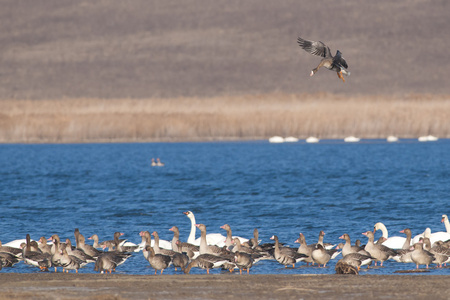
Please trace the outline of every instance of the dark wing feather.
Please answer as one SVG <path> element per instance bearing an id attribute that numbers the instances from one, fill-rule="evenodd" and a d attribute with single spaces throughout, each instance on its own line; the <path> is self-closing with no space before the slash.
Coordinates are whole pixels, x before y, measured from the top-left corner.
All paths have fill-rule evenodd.
<path id="1" fill-rule="evenodd" d="M 343 57 L 342 56 L 340 51 L 337 51 L 337 52 L 334 58 L 334 62 L 338 65 L 343 67 L 347 69 L 348 67 L 347 63 Z"/>
<path id="2" fill-rule="evenodd" d="M 305 40 L 299 37 L 298 39 L 298 43 L 300 47 L 311 54 L 323 57 L 331 57 L 331 53 L 329 47 L 327 46 L 322 42 L 321 41 L 317 42 L 313 41 Z"/>

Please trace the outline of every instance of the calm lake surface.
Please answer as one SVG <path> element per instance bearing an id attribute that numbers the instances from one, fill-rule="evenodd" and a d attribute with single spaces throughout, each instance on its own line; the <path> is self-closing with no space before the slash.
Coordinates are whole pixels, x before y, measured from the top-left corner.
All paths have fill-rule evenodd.
<path id="1" fill-rule="evenodd" d="M 4 244 L 12 240 L 23 239 L 28 232 L 32 239 L 47 238 L 56 233 L 63 239 L 70 238 L 74 244 L 74 227 L 87 237 L 97 233 L 101 240 L 110 239 L 115 231 L 121 231 L 130 242 L 139 243 L 141 230 L 157 231 L 162 239 L 171 240 L 173 234 L 168 229 L 175 225 L 180 228 L 180 239 L 186 241 L 190 231 L 190 220 L 181 212 L 191 210 L 195 215 L 198 223 L 204 223 L 209 233 L 226 233 L 219 227 L 227 223 L 231 226 L 234 235 L 251 238 L 254 228 L 259 228 L 261 242 L 269 242 L 272 235 L 278 235 L 280 241 L 293 246 L 300 232 L 304 233 L 308 243 L 317 242 L 320 229 L 325 231 L 325 242 L 336 244 L 342 241 L 337 238 L 347 232 L 354 243 L 357 238 L 366 244 L 367 238 L 360 233 L 373 229 L 375 223 L 384 222 L 391 236 L 403 236 L 399 231 L 409 227 L 415 236 L 430 227 L 433 232 L 446 230 L 440 221 L 442 214 L 450 214 L 450 140 L 422 143 L 413 140 L 403 140 L 397 143 L 390 143 L 380 140 L 363 141 L 359 143 L 345 143 L 338 141 L 322 141 L 317 144 L 295 143 L 271 144 L 265 141 L 249 142 L 185 143 L 29 145 L 0 145 L 0 239 Z M 250 270 L 255 274 L 332 274 L 339 256 L 326 268 L 308 267 L 303 263 L 297 264 L 295 269 L 286 269 L 275 261 L 261 261 Z M 154 274 L 140 251 L 117 269 L 118 274 Z M 387 261 L 383 267 L 360 272 L 363 274 L 392 274 L 398 270 L 413 270 L 415 265 Z M 5 268 L 0 272 L 40 272 L 37 268 L 27 266 L 21 262 L 12 268 Z M 151 157 L 160 158 L 165 163 L 165 167 L 150 167 Z M 450 268 L 435 269 L 434 265 L 429 274 L 450 274 Z M 93 273 L 94 264 L 89 264 L 79 272 Z M 171 266 L 164 274 L 176 273 Z M 204 270 L 193 269 L 191 273 L 204 273 Z M 381 237 L 381 232 L 377 231 L 375 238 Z M 221 270 L 213 270 L 217 275 Z"/>

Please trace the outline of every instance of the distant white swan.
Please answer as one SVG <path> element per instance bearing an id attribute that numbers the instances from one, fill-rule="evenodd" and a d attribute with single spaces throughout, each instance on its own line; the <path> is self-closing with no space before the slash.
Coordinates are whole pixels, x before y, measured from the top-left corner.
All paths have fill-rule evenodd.
<path id="1" fill-rule="evenodd" d="M 316 137 L 311 136 L 307 138 L 306 141 L 308 143 L 318 143 L 319 141 L 320 140 Z"/>
<path id="2" fill-rule="evenodd" d="M 388 136 L 387 138 L 387 142 L 397 142 L 399 140 L 398 137 L 394 136 L 390 135 L 392 136 Z"/>
<path id="3" fill-rule="evenodd" d="M 438 140 L 438 138 L 434 136 L 430 135 L 426 136 L 422 136 L 418 138 L 418 141 L 421 142 L 436 141 Z"/>
<path id="4" fill-rule="evenodd" d="M 350 137 L 346 137 L 344 140 L 344 142 L 359 142 L 360 140 L 360 138 L 357 138 L 353 136 L 348 136 Z"/>
<path id="5" fill-rule="evenodd" d="M 274 136 L 270 138 L 269 137 L 269 142 L 272 143 L 282 143 L 286 140 L 283 137 L 279 136 Z"/>

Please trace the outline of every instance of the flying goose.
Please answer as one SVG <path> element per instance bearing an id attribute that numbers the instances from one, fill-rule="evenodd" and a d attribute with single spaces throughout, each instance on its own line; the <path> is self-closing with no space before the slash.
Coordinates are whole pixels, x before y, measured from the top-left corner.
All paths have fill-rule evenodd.
<path id="1" fill-rule="evenodd" d="M 330 70 L 337 72 L 338 77 L 345 82 L 343 75 L 349 76 L 351 72 L 347 71 L 348 66 L 346 61 L 342 56 L 342 54 L 338 49 L 335 56 L 332 56 L 331 53 L 330 48 L 320 41 L 319 42 L 306 40 L 299 37 L 298 42 L 299 46 L 306 51 L 311 54 L 323 57 L 318 66 L 312 70 L 310 76 L 312 76 L 320 69 L 318 68 L 324 67 Z"/>

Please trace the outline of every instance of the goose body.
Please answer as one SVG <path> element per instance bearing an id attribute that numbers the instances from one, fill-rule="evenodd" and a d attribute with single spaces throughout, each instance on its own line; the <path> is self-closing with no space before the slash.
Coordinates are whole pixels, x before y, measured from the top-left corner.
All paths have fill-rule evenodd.
<path id="1" fill-rule="evenodd" d="M 330 48 L 320 41 L 319 42 L 307 40 L 303 39 L 299 37 L 297 41 L 300 47 L 309 53 L 318 56 L 323 57 L 318 66 L 312 70 L 310 76 L 313 76 L 322 66 L 332 71 L 337 72 L 338 77 L 345 82 L 343 75 L 349 76 L 351 72 L 347 71 L 348 66 L 346 61 L 343 57 L 341 52 L 338 49 L 335 55 L 336 56 L 332 56 Z"/>
<path id="2" fill-rule="evenodd" d="M 383 266 L 383 262 L 390 258 L 395 256 L 396 254 L 393 250 L 381 244 L 374 244 L 374 235 L 372 231 L 368 231 L 363 233 L 362 234 L 368 237 L 368 242 L 365 247 L 365 251 L 369 252 L 370 256 L 374 258 L 375 262 L 375 267 L 378 260 L 382 263 L 379 265 Z"/>
<path id="3" fill-rule="evenodd" d="M 275 241 L 275 246 L 273 255 L 276 261 L 286 267 L 291 264 L 295 269 L 295 264 L 306 259 L 308 256 L 304 254 L 298 253 L 295 249 L 287 247 L 280 247 L 278 237 L 275 235 L 270 238 L 271 239 Z"/>

